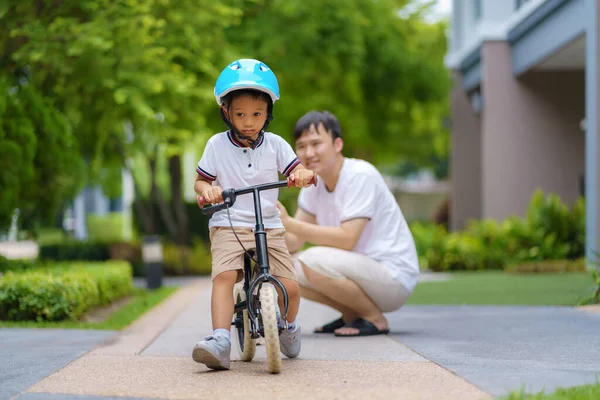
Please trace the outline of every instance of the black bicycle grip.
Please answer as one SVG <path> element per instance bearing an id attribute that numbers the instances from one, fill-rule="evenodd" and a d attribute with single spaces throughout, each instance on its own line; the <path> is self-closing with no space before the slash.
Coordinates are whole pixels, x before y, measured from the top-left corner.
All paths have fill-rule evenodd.
<path id="1" fill-rule="evenodd" d="M 224 209 L 228 207 L 227 206 L 225 203 L 221 203 L 219 204 L 218 204 L 202 208 L 202 214 L 205 215 L 210 215 L 216 212 Z"/>

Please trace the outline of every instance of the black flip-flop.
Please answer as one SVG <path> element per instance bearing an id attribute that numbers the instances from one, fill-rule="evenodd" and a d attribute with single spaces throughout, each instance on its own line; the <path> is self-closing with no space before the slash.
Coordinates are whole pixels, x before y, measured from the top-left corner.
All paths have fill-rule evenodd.
<path id="1" fill-rule="evenodd" d="M 337 337 L 346 337 L 369 336 L 384 334 L 389 334 L 389 329 L 380 330 L 372 323 L 362 318 L 358 318 L 347 326 L 353 328 L 358 329 L 359 332 L 354 334 L 343 334 L 333 333 Z"/>
<path id="2" fill-rule="evenodd" d="M 346 322 L 341 318 L 340 318 L 326 324 L 321 327 L 322 330 L 314 330 L 314 333 L 334 333 L 335 330 L 343 327 L 346 326 Z"/>

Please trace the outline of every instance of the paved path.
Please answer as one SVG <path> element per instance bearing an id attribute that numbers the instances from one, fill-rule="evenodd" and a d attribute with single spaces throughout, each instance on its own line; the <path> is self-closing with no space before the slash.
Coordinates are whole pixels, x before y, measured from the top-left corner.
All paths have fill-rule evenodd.
<path id="1" fill-rule="evenodd" d="M 43 378 L 62 368 L 84 354 L 92 348 L 113 335 L 113 332 L 97 331 L 24 329 L 0 329 L 0 399 L 8 399 L 22 392 Z"/>
<path id="2" fill-rule="evenodd" d="M 509 390 L 519 390 L 523 385 L 528 392 L 553 391 L 558 387 L 573 386 L 596 382 L 600 377 L 600 312 L 590 312 L 570 307 L 463 306 L 409 306 L 400 313 L 395 313 L 390 316 L 393 337 L 428 359 L 439 364 L 492 394 L 498 396 L 506 394 Z"/>
<path id="3" fill-rule="evenodd" d="M 300 316 L 303 328 L 303 348 L 299 359 L 289 360 L 284 357 L 281 375 L 267 374 L 264 347 L 259 345 L 254 362 L 233 361 L 231 371 L 211 371 L 191 359 L 191 349 L 195 343 L 210 332 L 209 304 L 210 284 L 205 278 L 184 286 L 166 301 L 121 332 L 68 331 L 71 339 L 61 330 L 0 330 L 0 386 L 0 398 L 51 400 L 56 399 L 207 399 L 238 398 L 241 394 L 255 398 L 284 399 L 488 399 L 525 385 L 531 389 L 595 382 L 594 372 L 600 371 L 600 314 L 570 308 L 514 307 L 409 306 L 390 315 L 392 335 L 366 338 L 338 338 L 310 333 L 314 327 L 337 316 L 333 311 L 311 302 L 303 301 Z M 68 351 L 62 358 L 50 355 L 55 347 L 59 336 Z M 233 358 L 238 359 L 234 341 Z"/>

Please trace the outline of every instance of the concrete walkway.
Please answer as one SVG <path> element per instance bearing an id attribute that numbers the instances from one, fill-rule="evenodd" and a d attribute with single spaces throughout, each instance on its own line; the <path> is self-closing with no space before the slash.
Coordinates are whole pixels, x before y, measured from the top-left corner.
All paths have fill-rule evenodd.
<path id="1" fill-rule="evenodd" d="M 600 337 L 597 333 L 600 326 L 600 314 L 568 308 L 470 307 L 431 307 L 409 306 L 389 315 L 392 333 L 388 336 L 357 338 L 339 338 L 311 333 L 314 327 L 337 316 L 334 311 L 303 299 L 300 316 L 303 329 L 303 347 L 299 359 L 283 359 L 281 375 L 271 375 L 267 373 L 264 346 L 259 346 L 253 362 L 234 361 L 230 371 L 211 371 L 191 359 L 192 346 L 210 332 L 210 281 L 201 278 L 184 286 L 166 301 L 120 333 L 106 332 L 69 331 L 75 336 L 98 335 L 88 339 L 89 352 L 74 351 L 68 360 L 64 359 L 25 379 L 22 374 L 15 377 L 12 392 L 0 392 L 0 398 L 33 399 L 95 399 L 120 398 L 171 399 L 213 399 L 247 397 L 274 399 L 487 399 L 528 384 L 534 389 L 551 383 L 556 386 L 593 382 L 592 371 L 600 371 Z M 5 335 L 27 335 L 22 330 L 0 329 L 0 354 L 2 360 L 20 361 L 22 365 L 43 365 L 49 359 L 37 357 L 54 347 L 54 340 L 48 337 L 39 343 L 39 351 L 30 347 L 3 348 Z M 4 382 L 5 372 L 0 366 L 0 382 Z M 238 357 L 234 338 L 233 359 Z"/>

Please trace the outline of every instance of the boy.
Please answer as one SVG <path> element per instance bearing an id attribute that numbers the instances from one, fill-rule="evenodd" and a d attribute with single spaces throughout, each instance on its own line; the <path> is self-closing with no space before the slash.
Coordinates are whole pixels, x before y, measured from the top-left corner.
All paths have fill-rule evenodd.
<path id="1" fill-rule="evenodd" d="M 223 188 L 238 188 L 277 181 L 279 171 L 298 187 L 306 187 L 314 182 L 315 174 L 302 166 L 290 145 L 277 135 L 265 131 L 273 116 L 273 103 L 280 98 L 277 78 L 265 64 L 257 60 L 243 59 L 233 62 L 224 69 L 217 80 L 214 93 L 223 119 L 230 129 L 211 137 L 207 143 L 202 157 L 198 164 L 194 189 L 206 202 L 214 204 L 223 202 L 222 195 Z M 230 337 L 230 328 L 234 310 L 233 290 L 235 283 L 242 279 L 243 261 L 243 250 L 231 230 L 226 209 L 214 214 L 209 223 L 212 259 L 212 275 L 213 285 L 211 303 L 213 333 L 194 346 L 192 357 L 194 361 L 205 364 L 212 369 L 229 369 L 231 344 Z M 277 207 L 277 189 L 261 192 L 262 213 L 269 247 L 270 272 L 280 280 L 285 287 L 289 296 L 288 328 L 280 334 L 281 351 L 290 359 L 298 356 L 300 349 L 300 326 L 295 321 L 299 306 L 300 296 L 292 259 L 286 246 L 283 227 Z M 251 195 L 239 196 L 234 206 L 230 208 L 231 221 L 239 238 L 247 249 L 255 247 L 253 231 L 255 224 L 253 199 Z M 283 307 L 283 297 L 279 295 L 279 308 Z"/>

